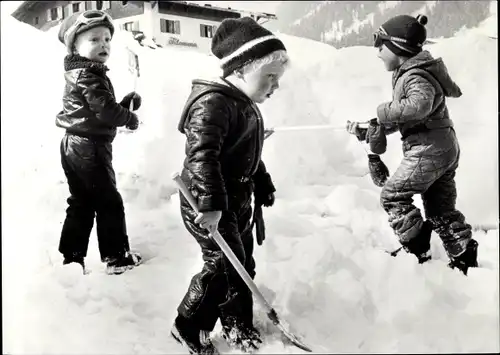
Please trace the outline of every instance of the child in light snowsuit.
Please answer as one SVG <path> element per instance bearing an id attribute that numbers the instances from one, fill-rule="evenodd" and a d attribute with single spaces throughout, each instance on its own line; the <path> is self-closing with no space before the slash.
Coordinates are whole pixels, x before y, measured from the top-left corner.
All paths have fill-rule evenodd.
<path id="1" fill-rule="evenodd" d="M 60 144 L 61 161 L 69 186 L 71 196 L 67 200 L 69 204 L 60 239 L 59 250 L 64 256 L 63 264 L 78 263 L 84 266 L 91 231 L 96 217 L 99 249 L 102 261 L 107 263 L 107 274 L 119 274 L 139 264 L 141 260 L 139 254 L 130 252 L 125 220 L 124 205 L 120 194 L 117 190 L 115 174 L 112 165 L 112 142 L 116 134 L 116 128 L 122 126 L 134 130 L 138 128 L 138 117 L 128 109 L 132 99 L 136 110 L 142 102 L 140 96 L 133 92 L 127 95 L 120 103 L 116 102 L 113 86 L 106 74 L 107 68 L 104 63 L 108 60 L 110 53 L 110 44 L 114 30 L 111 17 L 103 11 L 94 10 L 74 14 L 66 19 L 61 25 L 58 38 L 66 46 L 69 54 L 64 59 L 65 78 L 66 82 L 63 97 L 63 110 L 57 115 L 56 125 L 67 130 Z"/>
<path id="2" fill-rule="evenodd" d="M 441 58 L 434 59 L 428 51 L 423 51 L 422 47 L 426 39 L 426 29 L 427 17 L 420 15 L 415 18 L 410 16 L 402 15 L 390 19 L 381 26 L 374 36 L 375 46 L 379 51 L 378 57 L 383 61 L 387 70 L 392 71 L 393 101 L 381 104 L 377 109 L 378 123 L 384 127 L 386 135 L 399 130 L 402 136 L 404 157 L 399 167 L 384 185 L 381 194 L 381 204 L 389 216 L 389 221 L 405 250 L 416 255 L 420 263 L 430 260 L 430 240 L 432 229 L 439 234 L 449 258 L 451 267 L 456 267 L 466 274 L 469 267 L 477 267 L 477 243 L 472 237 L 471 226 L 465 222 L 465 216 L 455 208 L 457 193 L 454 177 L 459 163 L 460 148 L 446 104 L 446 97 L 460 97 L 462 94 L 460 89 L 449 76 L 447 69 Z M 422 217 L 419 209 L 414 206 L 412 196 L 421 193 L 426 217 L 426 222 Z"/>
<path id="3" fill-rule="evenodd" d="M 171 332 L 174 338 L 194 353 L 217 353 L 208 336 L 219 318 L 223 327 L 223 335 L 231 346 L 236 346 L 243 351 L 258 347 L 261 336 L 253 324 L 253 302 L 251 292 L 216 243 L 208 235 L 208 231 L 218 230 L 253 279 L 255 275 L 255 262 L 252 255 L 254 246 L 252 231 L 252 219 L 259 226 L 257 240 L 260 245 L 263 239 L 261 206 L 271 206 L 274 202 L 274 186 L 261 158 L 264 136 L 264 126 L 261 114 L 256 104 L 264 102 L 279 86 L 279 80 L 284 73 L 288 58 L 283 42 L 248 16 L 240 19 L 226 19 L 219 26 L 212 40 L 212 52 L 219 59 L 223 73 L 222 77 L 212 80 L 193 80 L 192 91 L 185 105 L 178 128 L 186 137 L 184 168 L 180 176 L 198 203 L 199 215 L 192 209 L 186 199 L 181 195 L 181 214 L 186 228 L 200 245 L 205 263 L 202 271 L 194 276 L 187 292 L 178 308 L 178 314 Z M 255 198 L 255 209 L 252 215 L 252 194 Z"/>

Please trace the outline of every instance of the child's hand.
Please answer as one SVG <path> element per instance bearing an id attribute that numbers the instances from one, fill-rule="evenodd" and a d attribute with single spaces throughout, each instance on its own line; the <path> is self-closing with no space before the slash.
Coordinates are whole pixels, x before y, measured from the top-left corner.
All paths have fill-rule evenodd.
<path id="1" fill-rule="evenodd" d="M 129 121 L 126 125 L 125 127 L 130 130 L 137 130 L 139 125 L 139 122 L 138 117 L 134 112 L 130 112 L 131 116 L 130 120 Z"/>
<path id="2" fill-rule="evenodd" d="M 210 233 L 214 233 L 217 230 L 218 226 L 222 213 L 221 211 L 208 211 L 206 212 L 200 212 L 196 218 L 194 222 L 199 225 L 203 228 L 208 229 Z"/>
<path id="3" fill-rule="evenodd" d="M 352 122 L 348 120 L 346 126 L 346 130 L 351 134 L 355 135 L 359 141 L 365 141 L 367 132 L 367 128 L 360 128 L 359 125 L 360 122 Z"/>
<path id="4" fill-rule="evenodd" d="M 142 103 L 142 99 L 140 95 L 137 93 L 133 91 L 128 94 L 124 97 L 120 103 L 121 106 L 128 109 L 130 108 L 130 103 L 133 99 L 133 109 L 134 111 L 139 109 Z"/>

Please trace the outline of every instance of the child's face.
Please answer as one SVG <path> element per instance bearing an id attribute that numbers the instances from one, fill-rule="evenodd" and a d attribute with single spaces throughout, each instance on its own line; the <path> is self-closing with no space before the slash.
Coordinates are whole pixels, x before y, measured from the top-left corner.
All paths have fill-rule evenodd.
<path id="1" fill-rule="evenodd" d="M 91 60 L 104 63 L 108 60 L 111 48 L 111 35 L 110 31 L 107 27 L 101 26 L 99 27 L 92 28 L 78 35 L 75 42 L 75 49 L 77 54 Z"/>
<path id="2" fill-rule="evenodd" d="M 397 69 L 401 64 L 400 58 L 391 51 L 384 45 L 386 44 L 383 44 L 377 48 L 378 54 L 377 56 L 383 61 L 387 71 L 393 71 Z"/>
<path id="3" fill-rule="evenodd" d="M 285 67 L 280 61 L 274 61 L 264 65 L 254 71 L 243 73 L 244 91 L 255 103 L 262 103 L 270 97 L 275 90 L 279 88 L 279 82 L 285 71 Z"/>

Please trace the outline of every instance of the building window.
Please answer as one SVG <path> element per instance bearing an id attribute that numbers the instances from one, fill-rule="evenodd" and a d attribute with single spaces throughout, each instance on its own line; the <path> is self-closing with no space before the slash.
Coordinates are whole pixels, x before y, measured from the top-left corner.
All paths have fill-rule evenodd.
<path id="1" fill-rule="evenodd" d="M 216 26 L 200 24 L 200 36 L 206 38 L 212 38 L 217 28 Z"/>
<path id="2" fill-rule="evenodd" d="M 165 33 L 180 34 L 180 21 L 175 21 L 163 19 L 160 19 L 160 24 L 161 32 Z"/>
<path id="3" fill-rule="evenodd" d="M 73 3 L 72 6 L 72 12 L 75 13 L 80 11 L 80 3 Z"/>
<path id="4" fill-rule="evenodd" d="M 54 8 L 50 9 L 50 19 L 53 20 L 57 20 L 57 14 L 58 16 L 57 8 Z"/>
<path id="5" fill-rule="evenodd" d="M 96 1 L 96 9 L 99 10 L 103 10 L 110 9 L 111 7 L 111 1 Z"/>
<path id="6" fill-rule="evenodd" d="M 37 17 L 39 16 L 35 17 L 34 21 L 34 25 L 38 25 L 39 23 L 39 17 Z"/>
<path id="7" fill-rule="evenodd" d="M 140 31 L 139 26 L 139 22 L 137 21 L 133 22 L 128 22 L 124 23 L 121 27 L 123 30 L 131 32 L 134 31 Z"/>

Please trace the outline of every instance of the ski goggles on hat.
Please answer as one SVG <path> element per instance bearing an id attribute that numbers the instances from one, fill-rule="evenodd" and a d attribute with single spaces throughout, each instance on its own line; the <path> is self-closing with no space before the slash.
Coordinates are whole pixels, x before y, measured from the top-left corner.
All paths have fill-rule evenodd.
<path id="1" fill-rule="evenodd" d="M 70 35 L 77 31 L 77 30 L 81 25 L 85 25 L 94 22 L 99 22 L 106 21 L 112 24 L 113 20 L 110 15 L 103 11 L 97 10 L 89 10 L 91 11 L 86 11 L 79 15 L 73 25 L 65 32 L 64 36 L 64 40 L 66 43 Z"/>
<path id="2" fill-rule="evenodd" d="M 390 41 L 396 44 L 399 43 L 403 43 L 412 46 L 422 47 L 422 44 L 418 43 L 416 44 L 412 43 L 405 39 L 391 36 L 385 33 L 384 33 L 383 29 L 379 29 L 378 31 L 373 34 L 374 42 L 374 47 L 378 47 L 377 48 L 381 46 L 384 40 Z"/>

